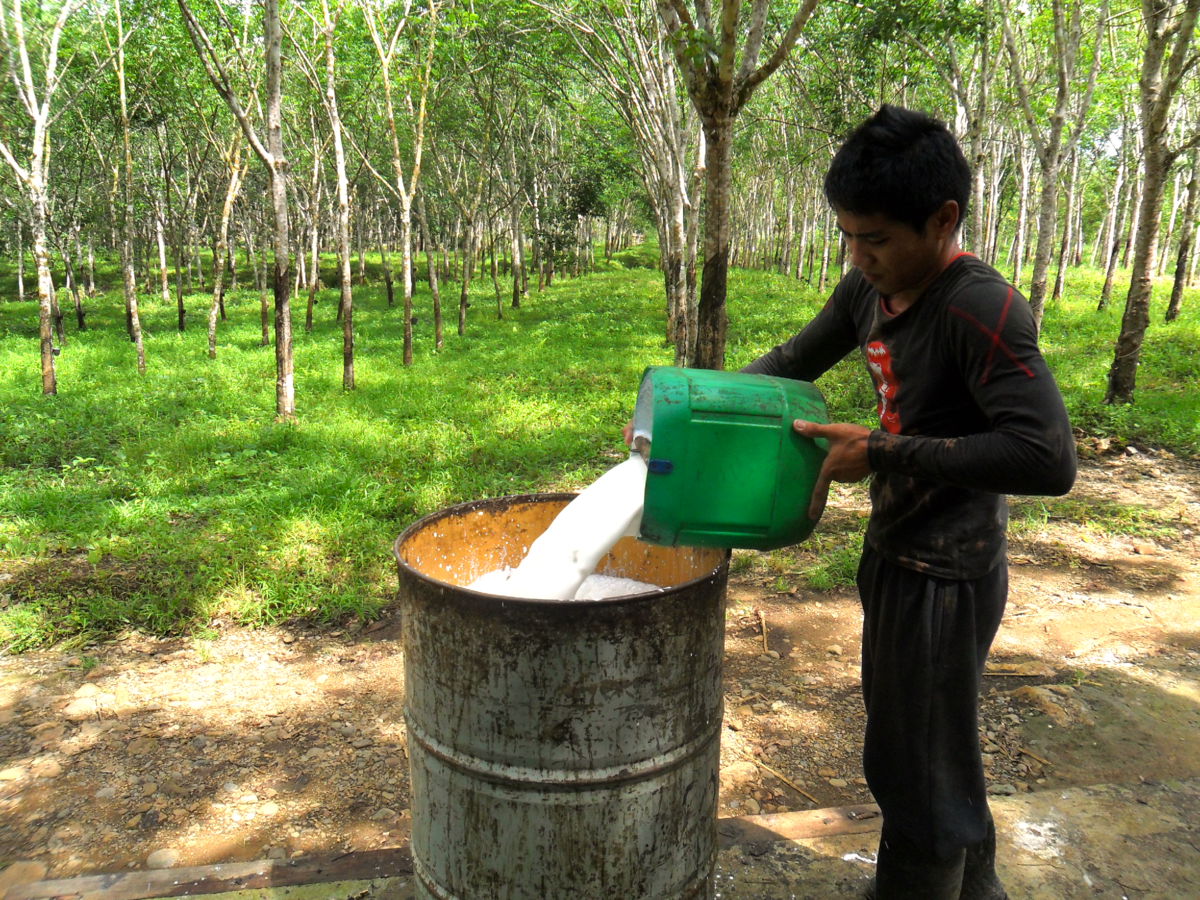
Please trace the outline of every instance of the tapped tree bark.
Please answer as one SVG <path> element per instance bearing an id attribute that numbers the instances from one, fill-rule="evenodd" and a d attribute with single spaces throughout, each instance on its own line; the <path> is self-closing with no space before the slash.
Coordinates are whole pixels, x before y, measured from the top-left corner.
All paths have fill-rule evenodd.
<path id="1" fill-rule="evenodd" d="M 288 163 L 284 151 L 282 132 L 282 32 L 278 0 L 263 0 L 265 66 L 267 90 L 266 105 L 266 142 L 261 141 L 238 96 L 220 55 L 185 0 L 177 0 L 190 38 L 210 81 L 226 103 L 250 145 L 267 170 L 275 226 L 273 234 L 276 385 L 276 417 L 284 421 L 295 418 L 294 376 L 290 301 L 290 246 L 287 179 Z"/>
<path id="2" fill-rule="evenodd" d="M 434 247 L 431 237 L 426 210 L 423 190 L 418 192 L 417 198 L 418 206 L 418 216 L 424 244 L 426 248 L 428 279 L 432 298 L 435 329 L 435 350 L 441 350 L 443 346 L 443 326 L 440 293 L 438 279 L 438 266 L 435 258 Z"/>
<path id="3" fill-rule="evenodd" d="M 1109 375 L 1105 403 L 1132 403 L 1140 352 L 1149 322 L 1152 266 L 1155 256 L 1165 182 L 1171 166 L 1178 155 L 1200 143 L 1200 131 L 1182 145 L 1172 148 L 1169 143 L 1170 118 L 1176 96 L 1193 62 L 1191 47 L 1200 6 L 1200 0 L 1143 0 L 1143 21 L 1146 37 L 1139 87 L 1145 168 L 1139 212 L 1130 285 Z"/>
<path id="4" fill-rule="evenodd" d="M 1193 244 L 1197 207 L 1197 196 L 1200 192 L 1200 161 L 1197 157 L 1197 152 L 1194 148 L 1190 154 L 1191 173 L 1187 188 L 1184 215 L 1182 224 L 1171 296 L 1165 316 L 1165 322 L 1174 321 L 1180 312 L 1183 292 L 1187 279 L 1189 262 L 1193 251 Z"/>
<path id="5" fill-rule="evenodd" d="M 767 21 L 768 0 L 754 0 L 741 49 L 741 63 L 737 66 L 740 0 L 721 0 L 715 7 L 706 0 L 696 0 L 694 18 L 682 0 L 657 0 L 667 42 L 672 46 L 687 92 L 701 119 L 705 138 L 705 192 L 704 265 L 702 270 L 697 318 L 697 340 L 694 367 L 723 370 L 727 321 L 725 307 L 730 250 L 732 138 L 733 122 L 755 91 L 786 59 L 818 2 L 804 0 L 767 61 L 759 65 Z M 698 45 L 707 49 L 699 56 L 693 55 L 691 48 Z"/>

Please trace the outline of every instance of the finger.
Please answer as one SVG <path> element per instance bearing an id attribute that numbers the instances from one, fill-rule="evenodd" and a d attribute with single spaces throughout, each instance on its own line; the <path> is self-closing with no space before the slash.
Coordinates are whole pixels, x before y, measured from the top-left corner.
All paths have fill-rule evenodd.
<path id="1" fill-rule="evenodd" d="M 793 423 L 793 429 L 798 433 L 811 438 L 818 438 L 832 436 L 832 430 L 833 426 L 816 423 L 800 419 L 796 419 Z"/>
<path id="2" fill-rule="evenodd" d="M 818 476 L 814 489 L 808 512 L 809 519 L 815 521 L 819 520 L 827 503 L 827 499 L 832 480 L 827 471 L 827 467 L 823 466 Z"/>

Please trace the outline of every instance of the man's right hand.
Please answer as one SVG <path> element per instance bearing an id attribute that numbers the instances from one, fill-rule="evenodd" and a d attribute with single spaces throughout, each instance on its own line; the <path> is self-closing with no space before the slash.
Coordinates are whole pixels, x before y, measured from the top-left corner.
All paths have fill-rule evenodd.
<path id="1" fill-rule="evenodd" d="M 631 446 L 633 437 L 633 432 L 634 428 L 632 418 L 624 427 L 622 430 L 622 435 L 626 446 Z"/>

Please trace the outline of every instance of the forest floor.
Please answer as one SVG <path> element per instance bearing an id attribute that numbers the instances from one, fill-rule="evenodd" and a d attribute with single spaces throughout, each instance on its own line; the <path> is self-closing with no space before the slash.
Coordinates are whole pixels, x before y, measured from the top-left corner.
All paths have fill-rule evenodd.
<path id="1" fill-rule="evenodd" d="M 403 676 L 398 617 L 334 628 L 222 629 L 215 640 L 157 639 L 134 633 L 78 653 L 43 651 L 0 659 L 0 863 L 35 860 L 53 877 L 143 867 L 154 852 L 180 865 L 403 846 L 408 838 L 409 787 L 401 706 Z M 1105 783 L 1134 784 L 1200 776 L 1200 464 L 1164 454 L 1100 449 L 1084 462 L 1073 494 L 1078 514 L 1021 526 L 1010 540 L 1011 586 L 1008 610 L 990 659 L 981 712 L 981 736 L 992 794 L 1013 795 Z M 732 816 L 869 802 L 861 768 L 862 713 L 859 692 L 859 605 L 852 587 L 816 592 L 787 586 L 789 573 L 765 557 L 736 567 L 729 586 L 720 815 Z M 869 503 L 861 487 L 838 489 L 821 527 L 823 534 L 858 534 Z M 1151 526 L 1114 529 L 1114 510 Z M 86 558 L 63 557 L 61 566 L 86 565 Z"/>

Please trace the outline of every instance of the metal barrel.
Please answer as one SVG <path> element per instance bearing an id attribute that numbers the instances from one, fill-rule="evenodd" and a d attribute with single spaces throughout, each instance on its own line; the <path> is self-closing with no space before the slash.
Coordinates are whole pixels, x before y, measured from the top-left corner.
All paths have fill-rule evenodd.
<path id="1" fill-rule="evenodd" d="M 419 897 L 440 900 L 689 900 L 714 894 L 727 552 L 715 549 L 655 547 L 623 538 L 596 571 L 660 585 L 666 590 L 601 601 L 516 600 L 479 593 L 464 587 L 487 571 L 516 564 L 572 495 L 542 494 L 473 502 L 444 510 L 412 524 L 396 541 L 405 664 L 405 713 L 412 789 L 412 853 Z"/>

